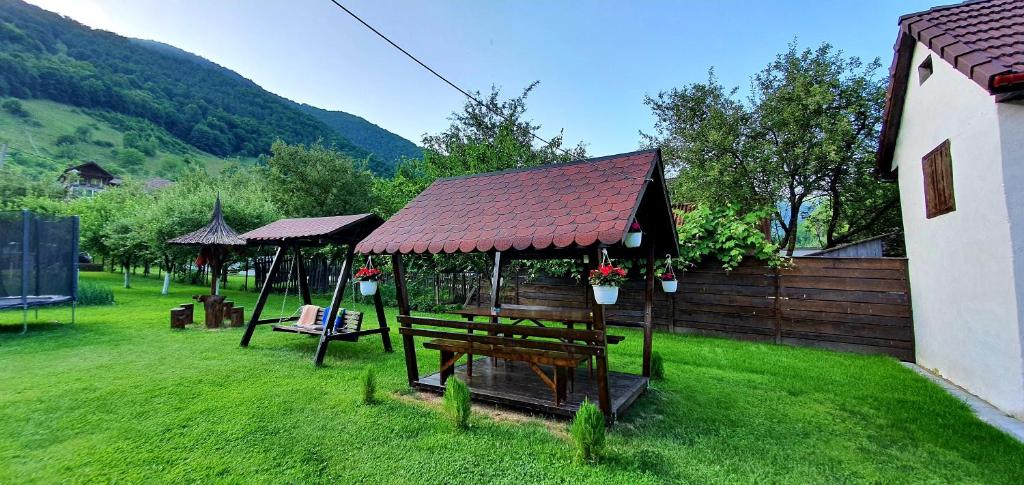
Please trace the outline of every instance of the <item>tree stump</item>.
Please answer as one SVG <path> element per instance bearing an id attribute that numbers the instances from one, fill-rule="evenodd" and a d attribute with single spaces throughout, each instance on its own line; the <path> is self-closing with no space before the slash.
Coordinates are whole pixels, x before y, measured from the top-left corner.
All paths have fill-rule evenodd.
<path id="1" fill-rule="evenodd" d="M 184 329 L 187 324 L 190 323 L 190 313 L 187 309 L 180 307 L 170 309 L 170 325 L 172 329 Z"/>
<path id="2" fill-rule="evenodd" d="M 220 328 L 224 320 L 223 303 L 226 297 L 219 295 L 198 295 L 193 298 L 203 303 L 205 312 L 205 324 L 208 329 Z"/>
<path id="3" fill-rule="evenodd" d="M 183 309 L 187 312 L 187 317 L 186 324 L 190 324 L 194 323 L 194 304 L 190 303 L 180 304 L 179 308 Z"/>
<path id="4" fill-rule="evenodd" d="M 231 319 L 232 312 L 234 305 L 234 301 L 224 301 L 221 305 L 221 309 L 223 316 L 224 320 L 221 321 L 222 326 L 225 321 L 230 322 L 230 317 Z"/>
<path id="5" fill-rule="evenodd" d="M 232 307 L 230 314 L 230 327 L 240 327 L 244 326 L 244 307 Z"/>

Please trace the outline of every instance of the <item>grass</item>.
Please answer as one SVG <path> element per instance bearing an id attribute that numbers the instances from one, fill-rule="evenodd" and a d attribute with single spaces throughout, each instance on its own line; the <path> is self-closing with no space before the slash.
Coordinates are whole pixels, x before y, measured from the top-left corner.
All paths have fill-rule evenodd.
<path id="1" fill-rule="evenodd" d="M 12 159 L 23 164 L 28 161 L 48 170 L 62 170 L 67 167 L 84 161 L 95 160 L 108 169 L 118 167 L 118 162 L 114 160 L 111 152 L 112 148 L 122 149 L 124 133 L 116 127 L 82 109 L 48 100 L 19 99 L 25 110 L 31 114 L 31 119 L 25 120 L 0 109 L 0 143 L 7 142 L 10 146 Z M 165 159 L 179 160 L 185 155 L 212 172 L 217 172 L 224 166 L 225 160 L 190 147 L 183 153 L 170 153 L 161 148 L 152 156 L 147 158 L 145 165 L 139 169 L 139 174 L 156 175 Z M 60 160 L 60 152 L 56 142 L 61 135 L 72 135 L 81 125 L 92 128 L 92 140 L 112 145 L 112 147 L 102 146 L 89 142 L 79 142 L 74 149 L 76 156 L 74 160 Z M 12 98 L 0 98 L 1 102 Z M 42 157 L 33 157 L 34 153 Z"/>
<path id="2" fill-rule="evenodd" d="M 167 310 L 203 289 L 172 285 L 173 295 L 159 296 L 159 279 L 137 278 L 131 290 L 116 288 L 120 275 L 88 273 L 82 279 L 115 287 L 115 306 L 80 307 L 76 325 L 36 323 L 27 336 L 19 335 L 20 312 L 0 313 L 0 401 L 0 483 L 103 482 L 398 482 L 421 483 L 480 482 L 520 483 L 813 482 L 953 482 L 1024 483 L 1024 446 L 975 419 L 964 405 L 892 359 L 716 339 L 656 334 L 655 347 L 662 355 L 667 374 L 609 431 L 604 458 L 597 464 L 575 464 L 565 421 L 499 419 L 475 412 L 468 432 L 454 432 L 438 405 L 407 397 L 400 338 L 393 336 L 398 352 L 384 355 L 378 338 L 332 344 L 323 369 L 311 367 L 316 340 L 259 328 L 249 348 L 238 347 L 241 329 L 170 331 Z M 612 369 L 634 371 L 640 367 L 640 334 L 623 330 L 627 338 L 612 351 Z M 360 406 L 360 375 L 368 365 L 374 366 L 379 400 L 375 406 Z M 437 369 L 436 353 L 419 351 L 421 371 Z M 42 309 L 40 320 L 68 319 L 68 308 Z M 251 309 L 256 295 L 227 290 L 235 303 Z M 274 316 L 282 303 L 276 297 L 266 306 Z M 293 296 L 286 314 L 299 302 Z"/>

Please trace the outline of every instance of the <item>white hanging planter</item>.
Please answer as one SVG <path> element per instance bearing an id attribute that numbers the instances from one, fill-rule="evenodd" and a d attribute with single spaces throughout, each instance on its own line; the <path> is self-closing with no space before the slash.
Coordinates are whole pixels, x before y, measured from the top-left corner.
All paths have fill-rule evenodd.
<path id="1" fill-rule="evenodd" d="M 661 283 L 664 293 L 676 293 L 678 285 L 678 280 L 662 280 Z"/>
<path id="2" fill-rule="evenodd" d="M 377 293 L 378 287 L 378 282 L 370 280 L 363 280 L 359 282 L 359 287 L 361 295 L 366 296 L 371 296 Z"/>
<path id="3" fill-rule="evenodd" d="M 625 247 L 630 248 L 635 248 L 641 245 L 642 238 L 643 232 L 628 232 L 623 240 Z"/>
<path id="4" fill-rule="evenodd" d="M 593 290 L 596 304 L 608 305 L 615 304 L 618 296 L 619 287 L 615 286 L 600 286 L 594 285 Z"/>

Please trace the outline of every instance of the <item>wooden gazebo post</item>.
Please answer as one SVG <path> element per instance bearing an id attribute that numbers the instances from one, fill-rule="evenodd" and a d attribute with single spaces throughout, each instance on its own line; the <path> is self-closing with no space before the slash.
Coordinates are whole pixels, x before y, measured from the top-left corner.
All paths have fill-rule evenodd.
<path id="1" fill-rule="evenodd" d="M 643 329 L 644 335 L 642 365 L 642 375 L 645 377 L 651 377 L 652 345 L 653 343 L 653 312 L 655 285 L 655 250 L 654 245 L 649 245 L 647 252 L 645 270 L 646 268 L 644 299 L 644 312 Z"/>
<path id="2" fill-rule="evenodd" d="M 399 315 L 407 316 L 411 316 L 410 308 L 407 289 L 405 282 L 404 264 L 400 253 L 396 253 L 392 255 L 393 272 L 396 288 L 396 298 L 399 311 Z M 404 353 L 406 365 L 408 381 L 411 387 L 419 378 L 418 365 L 416 359 L 415 346 L 413 336 L 403 332 L 402 336 Z M 411 324 L 407 323 L 401 323 L 401 327 L 406 328 L 411 328 Z"/>
<path id="3" fill-rule="evenodd" d="M 600 333 L 600 340 L 597 344 L 601 349 L 601 353 L 595 357 L 596 374 L 599 406 L 603 414 L 607 417 L 613 416 L 609 389 L 608 373 L 606 319 L 604 305 L 598 304 L 594 298 L 593 292 L 588 292 L 592 309 L 593 323 L 593 330 Z M 590 267 L 597 267 L 602 257 L 602 252 L 606 249 L 599 246 L 594 254 Z"/>

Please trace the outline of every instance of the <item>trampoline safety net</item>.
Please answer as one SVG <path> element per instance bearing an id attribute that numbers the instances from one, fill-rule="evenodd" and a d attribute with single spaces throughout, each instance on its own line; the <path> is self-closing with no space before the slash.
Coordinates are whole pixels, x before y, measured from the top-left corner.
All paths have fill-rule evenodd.
<path id="1" fill-rule="evenodd" d="M 32 307 L 73 301 L 77 298 L 78 237 L 78 218 L 34 214 L 29 211 L 0 211 L 0 309 Z"/>

